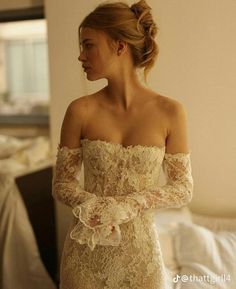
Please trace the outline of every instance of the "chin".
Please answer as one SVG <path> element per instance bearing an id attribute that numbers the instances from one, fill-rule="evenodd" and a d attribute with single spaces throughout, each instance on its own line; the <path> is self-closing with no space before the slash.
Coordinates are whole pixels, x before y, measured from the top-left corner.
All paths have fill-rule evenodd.
<path id="1" fill-rule="evenodd" d="M 104 76 L 93 75 L 91 74 L 87 74 L 87 79 L 91 81 L 95 81 L 98 80 L 105 78 Z"/>

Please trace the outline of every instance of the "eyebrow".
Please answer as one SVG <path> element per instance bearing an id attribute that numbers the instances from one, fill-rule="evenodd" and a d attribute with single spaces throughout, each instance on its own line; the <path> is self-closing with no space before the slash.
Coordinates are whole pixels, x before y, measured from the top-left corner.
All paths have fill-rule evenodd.
<path id="1" fill-rule="evenodd" d="M 80 45 L 83 43 L 87 42 L 85 41 L 93 40 L 88 38 L 86 39 L 84 39 L 81 43 L 80 41 Z"/>

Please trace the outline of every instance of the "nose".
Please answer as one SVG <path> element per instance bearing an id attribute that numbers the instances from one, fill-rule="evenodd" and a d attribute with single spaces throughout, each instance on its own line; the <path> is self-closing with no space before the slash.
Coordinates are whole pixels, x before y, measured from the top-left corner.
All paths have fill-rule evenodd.
<path id="1" fill-rule="evenodd" d="M 83 61 L 86 60 L 83 52 L 81 51 L 79 56 L 78 59 L 79 61 Z"/>

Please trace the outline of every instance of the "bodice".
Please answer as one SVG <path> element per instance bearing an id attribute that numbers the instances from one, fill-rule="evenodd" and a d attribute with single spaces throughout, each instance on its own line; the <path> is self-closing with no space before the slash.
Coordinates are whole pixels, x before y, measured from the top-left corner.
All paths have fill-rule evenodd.
<path id="1" fill-rule="evenodd" d="M 123 145 L 101 140 L 92 140 L 85 138 L 81 140 L 84 169 L 84 189 L 97 195 L 102 196 L 127 195 L 133 192 L 138 192 L 144 190 L 150 190 L 154 189 L 158 186 L 161 169 L 165 153 L 165 147 L 142 145 L 132 145 L 125 147 Z"/>

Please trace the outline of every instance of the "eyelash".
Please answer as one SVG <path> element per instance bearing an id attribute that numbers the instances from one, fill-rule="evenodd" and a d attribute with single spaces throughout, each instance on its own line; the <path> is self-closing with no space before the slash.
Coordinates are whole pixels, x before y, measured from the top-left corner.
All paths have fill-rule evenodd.
<path id="1" fill-rule="evenodd" d="M 93 46 L 93 44 L 89 43 L 88 43 L 84 45 L 86 46 L 84 47 L 89 48 Z"/>

